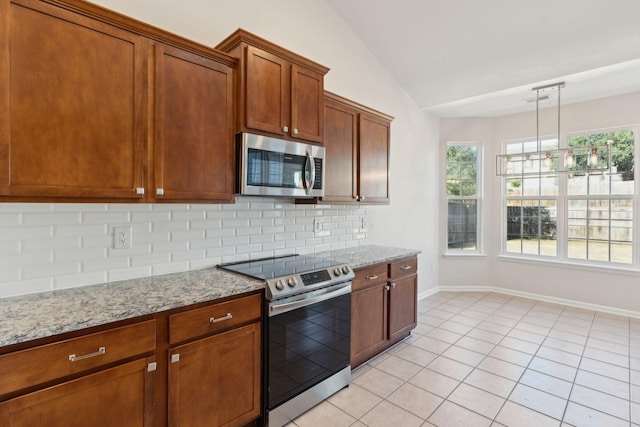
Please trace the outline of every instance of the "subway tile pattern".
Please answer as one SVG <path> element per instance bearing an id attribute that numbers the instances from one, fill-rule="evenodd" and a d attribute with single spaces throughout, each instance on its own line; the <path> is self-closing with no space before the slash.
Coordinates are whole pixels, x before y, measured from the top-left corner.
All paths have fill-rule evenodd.
<path id="1" fill-rule="evenodd" d="M 624 317 L 535 300 L 490 293 L 460 292 L 440 292 L 418 302 L 418 326 L 407 339 L 354 370 L 352 384 L 290 423 L 289 427 L 340 426 L 437 426 L 444 427 L 491 426 L 536 427 L 553 426 L 640 427 L 640 319 Z"/>
<path id="2" fill-rule="evenodd" d="M 238 197 L 235 204 L 76 204 L 0 203 L 0 297 L 12 296 L 205 268 L 224 262 L 295 253 L 307 254 L 356 247 L 366 243 L 367 231 L 361 227 L 367 210 L 358 206 L 297 205 L 290 199 Z M 113 249 L 113 226 L 132 226 L 132 247 L 128 249 Z M 314 231 L 314 217 L 319 220 L 320 229 Z"/>

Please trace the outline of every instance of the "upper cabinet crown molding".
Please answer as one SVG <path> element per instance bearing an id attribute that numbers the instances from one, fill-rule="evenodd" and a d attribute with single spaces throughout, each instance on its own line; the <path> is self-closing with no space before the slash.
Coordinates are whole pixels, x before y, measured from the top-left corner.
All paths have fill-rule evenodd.
<path id="1" fill-rule="evenodd" d="M 49 3 L 88 17 L 92 19 L 101 21 L 147 38 L 200 55 L 204 55 L 232 67 L 237 68 L 238 60 L 218 50 L 214 50 L 209 46 L 202 44 L 162 29 L 92 3 L 82 0 L 37 0 L 40 2 Z"/>
<path id="2" fill-rule="evenodd" d="M 324 94 L 326 99 L 334 101 L 351 107 L 356 109 L 360 112 L 367 113 L 378 117 L 389 122 L 391 122 L 396 118 L 392 116 L 369 107 L 329 91 L 325 90 Z"/>
<path id="3" fill-rule="evenodd" d="M 243 43 L 259 48 L 289 61 L 313 70 L 325 76 L 329 71 L 329 68 L 309 59 L 280 46 L 241 28 L 239 28 L 218 44 L 215 48 L 223 52 L 229 52 L 237 48 Z"/>

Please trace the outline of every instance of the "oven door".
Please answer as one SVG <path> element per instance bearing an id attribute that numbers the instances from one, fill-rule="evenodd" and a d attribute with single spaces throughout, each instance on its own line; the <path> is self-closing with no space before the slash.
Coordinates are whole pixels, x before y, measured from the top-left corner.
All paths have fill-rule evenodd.
<path id="1" fill-rule="evenodd" d="M 302 413 L 329 396 L 318 396 L 317 386 L 340 373 L 341 377 L 348 376 L 345 385 L 343 377 L 337 390 L 330 391 L 329 395 L 347 385 L 350 380 L 350 330 L 351 308 L 351 282 L 345 282 L 338 285 L 279 301 L 269 302 L 268 309 L 266 351 L 267 385 L 266 396 L 267 412 L 272 411 L 280 405 L 289 406 L 287 417 L 291 419 L 300 414 L 292 413 L 291 407 L 302 408 L 293 410 Z M 303 398 L 304 392 L 315 387 L 315 396 Z M 291 400 L 306 401 L 296 403 Z"/>

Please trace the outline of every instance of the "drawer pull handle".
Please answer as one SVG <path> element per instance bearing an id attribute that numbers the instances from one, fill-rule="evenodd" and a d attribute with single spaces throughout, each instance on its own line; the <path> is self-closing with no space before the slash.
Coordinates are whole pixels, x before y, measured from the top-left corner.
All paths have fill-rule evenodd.
<path id="1" fill-rule="evenodd" d="M 408 270 L 412 269 L 412 266 L 410 265 L 406 265 L 401 267 L 399 267 L 403 270 Z"/>
<path id="2" fill-rule="evenodd" d="M 227 313 L 227 315 L 223 317 L 217 318 L 211 317 L 209 321 L 213 324 L 214 323 L 215 323 L 231 319 L 233 317 L 231 313 Z"/>
<path id="3" fill-rule="evenodd" d="M 69 361 L 73 362 L 86 359 L 97 356 L 102 355 L 106 353 L 106 348 L 101 346 L 98 350 L 98 351 L 84 355 L 80 356 L 77 356 L 74 354 L 69 355 Z"/>
<path id="4" fill-rule="evenodd" d="M 374 275 L 370 276 L 366 276 L 366 279 L 370 280 L 374 280 L 378 278 L 378 276 L 377 275 Z"/>

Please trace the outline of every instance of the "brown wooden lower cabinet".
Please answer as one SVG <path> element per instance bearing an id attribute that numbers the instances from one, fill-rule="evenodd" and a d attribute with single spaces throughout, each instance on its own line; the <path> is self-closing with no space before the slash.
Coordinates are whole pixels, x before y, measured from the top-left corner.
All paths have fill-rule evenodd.
<path id="1" fill-rule="evenodd" d="M 60 427 L 111 426 L 134 427 L 153 427 L 153 383 L 155 371 L 148 371 L 149 363 L 153 363 L 153 357 L 140 359 L 25 395 L 0 403 L 0 427 L 32 427 L 37 426 Z"/>
<path id="2" fill-rule="evenodd" d="M 174 427 L 222 426 L 242 426 L 260 416 L 260 366 L 261 330 L 259 322 L 180 346 L 170 351 L 169 379 L 169 426 Z"/>
<path id="3" fill-rule="evenodd" d="M 83 334 L 79 331 L 47 339 L 47 343 L 11 352 L 0 348 L 0 427 L 84 427 L 88 426 L 121 427 L 157 427 L 174 426 L 241 427 L 261 419 L 262 315 L 263 293 L 253 293 L 217 302 L 199 304 L 190 309 L 178 309 L 120 323 L 117 327 L 101 326 Z"/>
<path id="4" fill-rule="evenodd" d="M 417 258 L 413 257 L 389 263 L 379 264 L 354 271 L 356 275 L 353 281 L 351 328 L 351 364 L 353 369 L 407 336 L 417 323 Z"/>

